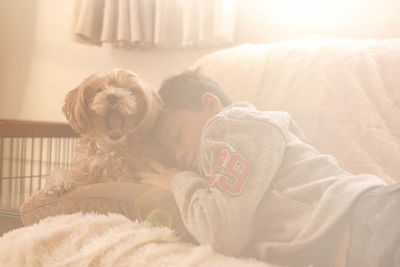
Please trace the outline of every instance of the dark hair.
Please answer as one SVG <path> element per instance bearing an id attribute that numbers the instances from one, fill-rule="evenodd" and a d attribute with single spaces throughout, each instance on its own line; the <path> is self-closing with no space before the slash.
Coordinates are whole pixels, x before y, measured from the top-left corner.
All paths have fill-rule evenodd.
<path id="1" fill-rule="evenodd" d="M 201 74 L 197 71 L 184 71 L 183 73 L 167 78 L 162 84 L 158 92 L 163 102 L 163 108 L 166 110 L 191 109 L 199 108 L 202 106 L 201 99 L 202 95 L 208 92 L 213 94 L 219 98 L 222 105 L 226 106 L 232 103 L 228 96 L 226 94 L 218 85 L 215 81 Z"/>

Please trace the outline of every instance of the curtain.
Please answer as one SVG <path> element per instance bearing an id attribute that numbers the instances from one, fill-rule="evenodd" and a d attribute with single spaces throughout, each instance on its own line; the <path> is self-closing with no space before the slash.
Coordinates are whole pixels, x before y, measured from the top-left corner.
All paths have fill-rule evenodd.
<path id="1" fill-rule="evenodd" d="M 234 42 L 238 0 L 76 0 L 73 18 L 73 39 L 78 42 L 101 46 L 104 42 L 120 47 L 170 47 L 174 48 L 198 46 L 203 47 L 230 43 Z"/>

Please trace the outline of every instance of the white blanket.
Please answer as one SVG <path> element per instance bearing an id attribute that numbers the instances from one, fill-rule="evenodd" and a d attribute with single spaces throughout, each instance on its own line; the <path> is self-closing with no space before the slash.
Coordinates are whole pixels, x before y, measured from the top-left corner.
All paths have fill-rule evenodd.
<path id="1" fill-rule="evenodd" d="M 191 68 L 201 68 L 201 72 L 216 80 L 223 89 L 235 100 L 249 101 L 261 109 L 288 111 L 302 128 L 311 143 L 322 152 L 334 155 L 345 169 L 353 173 L 372 173 L 387 179 L 400 180 L 399 168 L 400 164 L 400 39 L 392 40 L 366 40 L 362 41 L 328 38 L 326 39 L 308 39 L 263 45 L 253 45 L 247 44 L 215 52 L 200 59 Z"/>
<path id="2" fill-rule="evenodd" d="M 75 213 L 77 214 L 50 217 L 35 225 L 14 230 L 3 235 L 0 239 L 0 266 L 20 267 L 18 266 L 43 267 L 70 266 L 74 267 L 87 266 L 128 266 L 132 267 L 141 266 L 146 267 L 161 266 L 210 266 L 219 267 L 223 266 L 268 267 L 269 265 L 250 259 L 240 259 L 221 255 L 216 253 L 208 246 L 196 246 L 186 243 L 180 242 L 174 234 L 167 228 L 152 227 L 133 222 L 121 215 L 112 214 L 108 215 L 100 215 Z"/>

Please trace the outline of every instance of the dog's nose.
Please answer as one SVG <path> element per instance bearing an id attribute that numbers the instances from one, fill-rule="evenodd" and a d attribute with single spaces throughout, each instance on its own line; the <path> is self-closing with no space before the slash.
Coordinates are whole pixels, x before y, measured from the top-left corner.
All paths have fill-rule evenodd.
<path id="1" fill-rule="evenodd" d="M 114 105 L 118 103 L 119 99 L 119 97 L 113 94 L 108 94 L 106 98 L 108 103 L 111 105 Z"/>

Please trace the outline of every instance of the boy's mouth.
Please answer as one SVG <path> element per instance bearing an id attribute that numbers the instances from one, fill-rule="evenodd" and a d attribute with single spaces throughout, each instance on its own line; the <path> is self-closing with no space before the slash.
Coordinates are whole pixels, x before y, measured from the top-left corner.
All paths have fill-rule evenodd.
<path id="1" fill-rule="evenodd" d="M 197 159 L 198 158 L 194 157 L 191 162 L 190 165 L 191 169 L 196 170 L 197 170 Z"/>

